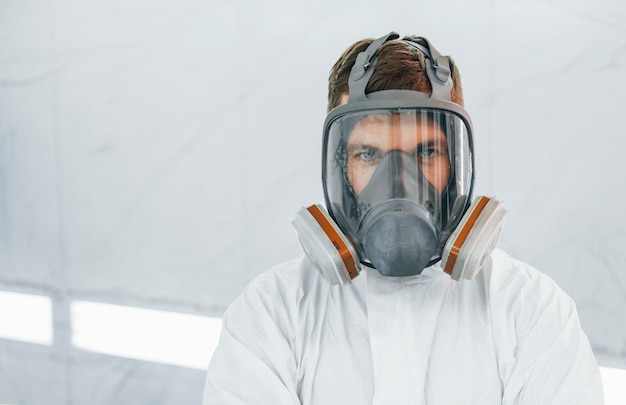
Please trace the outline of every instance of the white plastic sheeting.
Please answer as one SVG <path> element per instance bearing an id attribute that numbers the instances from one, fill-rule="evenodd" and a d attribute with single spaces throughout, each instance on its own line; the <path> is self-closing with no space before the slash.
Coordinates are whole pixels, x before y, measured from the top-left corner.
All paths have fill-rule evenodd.
<path id="1" fill-rule="evenodd" d="M 325 0 L 316 2 L 264 1 L 154 1 L 0 0 L 0 289 L 51 297 L 54 344 L 47 346 L 0 339 L 0 402 L 23 404 L 192 404 L 200 401 L 204 375 L 201 371 L 90 353 L 72 345 L 70 308 L 75 301 L 91 301 L 180 312 L 192 315 L 219 316 L 245 283 L 268 266 L 301 254 L 289 223 L 299 207 L 321 201 L 320 144 L 328 70 L 345 47 L 357 39 L 381 35 L 390 31 L 427 36 L 442 53 L 453 55 L 463 74 L 466 104 L 476 127 L 478 194 L 497 195 L 509 211 L 500 247 L 551 275 L 576 301 L 582 322 L 602 365 L 626 368 L 626 232 L 623 149 L 626 143 L 622 106 L 626 91 L 626 4 L 618 0 L 544 1 L 402 1 L 392 2 Z"/>

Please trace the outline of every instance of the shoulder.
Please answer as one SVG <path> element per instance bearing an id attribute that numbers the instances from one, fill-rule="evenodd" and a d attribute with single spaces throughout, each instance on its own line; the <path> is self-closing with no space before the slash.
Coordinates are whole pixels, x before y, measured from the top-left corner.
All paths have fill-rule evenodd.
<path id="1" fill-rule="evenodd" d="M 498 354 L 498 367 L 504 387 L 503 402 L 544 403 L 570 403 L 576 395 L 581 403 L 596 403 L 601 396 L 601 382 L 596 362 L 588 340 L 581 327 L 574 301 L 547 275 L 528 264 L 513 258 L 501 251 L 495 251 L 481 276 L 488 294 L 488 305 L 491 316 L 494 344 Z"/>
<path id="2" fill-rule="evenodd" d="M 303 291 L 312 285 L 320 283 L 324 281 L 319 273 L 305 256 L 302 256 L 297 258 L 278 264 L 264 271 L 251 280 L 243 289 L 239 299 L 248 297 L 249 298 L 256 296 L 260 298 L 265 296 L 274 297 L 280 296 L 285 298 L 290 297 L 296 299 L 303 294 Z"/>
<path id="3" fill-rule="evenodd" d="M 563 291 L 551 277 L 529 264 L 510 256 L 502 250 L 496 249 L 493 253 L 490 260 L 481 273 L 491 295 L 496 296 L 500 296 L 518 300 L 522 298 L 538 301 L 548 298 L 555 298 L 566 301 L 571 302 L 571 298 Z"/>
<path id="4" fill-rule="evenodd" d="M 572 321 L 577 321 L 577 310 L 574 302 L 568 294 L 560 288 L 552 278 L 528 264 L 512 257 L 500 250 L 496 250 L 483 270 L 481 278 L 488 296 L 489 308 L 496 326 L 509 330 L 518 340 L 534 329 L 547 338 L 551 333 L 558 334 L 561 326 Z M 535 329 L 539 325 L 550 325 L 540 331 Z"/>
<path id="5" fill-rule="evenodd" d="M 251 280 L 243 289 L 239 296 L 229 305 L 224 316 L 225 320 L 230 318 L 267 317 L 276 319 L 292 317 L 300 302 L 307 295 L 307 291 L 313 289 L 317 285 L 324 285 L 325 281 L 318 272 L 306 258 L 304 256 L 279 264 L 264 271 Z"/>

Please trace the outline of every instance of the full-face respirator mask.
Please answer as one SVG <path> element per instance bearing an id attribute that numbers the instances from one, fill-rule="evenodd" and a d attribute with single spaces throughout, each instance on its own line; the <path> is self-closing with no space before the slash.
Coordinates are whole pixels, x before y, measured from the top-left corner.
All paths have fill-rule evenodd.
<path id="1" fill-rule="evenodd" d="M 324 123 L 322 178 L 327 212 L 319 203 L 300 210 L 292 222 L 305 253 L 330 284 L 347 284 L 358 275 L 363 265 L 377 269 L 382 275 L 396 277 L 417 275 L 441 259 L 443 270 L 456 280 L 473 278 L 492 251 L 500 235 L 505 210 L 497 199 L 481 196 L 472 200 L 474 173 L 472 126 L 468 113 L 459 105 L 451 101 L 452 81 L 449 58 L 442 56 L 424 37 L 425 46 L 413 41 L 403 40 L 424 54 L 427 74 L 432 88 L 431 94 L 410 90 L 383 90 L 366 94 L 365 90 L 375 68 L 379 46 L 400 36 L 393 32 L 372 42 L 366 50 L 358 55 L 350 73 L 348 102 L 331 110 Z"/>

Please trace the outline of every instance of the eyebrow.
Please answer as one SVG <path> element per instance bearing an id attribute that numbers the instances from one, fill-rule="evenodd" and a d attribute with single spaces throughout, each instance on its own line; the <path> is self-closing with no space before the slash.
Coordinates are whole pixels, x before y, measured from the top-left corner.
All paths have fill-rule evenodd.
<path id="1" fill-rule="evenodd" d="M 357 143 L 355 144 L 348 144 L 348 150 L 353 150 L 363 148 L 378 149 L 378 148 L 372 145 L 364 143 Z"/>
<path id="2" fill-rule="evenodd" d="M 431 140 L 424 142 L 420 143 L 417 147 L 421 147 L 425 146 L 430 147 L 440 145 L 445 145 L 447 148 L 447 143 L 448 145 L 447 139 L 443 139 L 445 140 Z"/>
<path id="3" fill-rule="evenodd" d="M 419 150 L 419 148 L 432 147 L 440 145 L 445 145 L 447 148 L 447 139 L 442 140 L 430 140 L 422 142 L 416 145 L 416 147 L 412 150 Z M 363 149 L 368 148 L 366 149 L 381 150 L 377 147 L 366 143 L 358 143 L 350 144 L 348 143 L 347 151 L 353 151 L 359 149 Z"/>

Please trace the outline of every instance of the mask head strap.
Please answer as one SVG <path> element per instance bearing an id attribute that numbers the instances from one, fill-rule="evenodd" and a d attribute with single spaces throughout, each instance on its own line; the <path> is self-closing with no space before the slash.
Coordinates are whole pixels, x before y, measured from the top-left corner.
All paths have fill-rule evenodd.
<path id="1" fill-rule="evenodd" d="M 451 74 L 450 60 L 447 56 L 442 56 L 432 44 L 425 37 L 417 37 L 426 43 L 426 48 L 415 41 L 411 40 L 405 40 L 405 42 L 413 46 L 420 51 L 426 56 L 427 74 L 431 83 L 432 91 L 431 97 L 442 100 L 451 101 L 451 92 L 453 84 Z"/>
<path id="2" fill-rule="evenodd" d="M 349 103 L 369 100 L 364 92 L 373 73 L 378 57 L 378 48 L 388 41 L 398 39 L 400 35 L 395 32 L 390 33 L 377 39 L 370 44 L 365 51 L 360 52 L 357 56 L 355 63 L 352 68 L 348 82 L 349 88 Z M 441 55 L 427 39 L 423 37 L 417 37 L 426 43 L 426 47 L 412 40 L 405 40 L 403 41 L 413 46 L 425 55 L 427 67 L 426 69 L 428 77 L 431 83 L 432 92 L 431 97 L 439 100 L 451 101 L 452 80 L 451 75 L 450 60 L 446 57 Z"/>
<path id="3" fill-rule="evenodd" d="M 399 38 L 399 34 L 392 32 L 385 36 L 378 38 L 369 45 L 365 51 L 360 52 L 357 56 L 355 63 L 352 68 L 348 82 L 349 88 L 349 102 L 366 101 L 365 89 L 373 73 L 377 58 L 377 52 L 379 47 L 387 41 Z"/>

